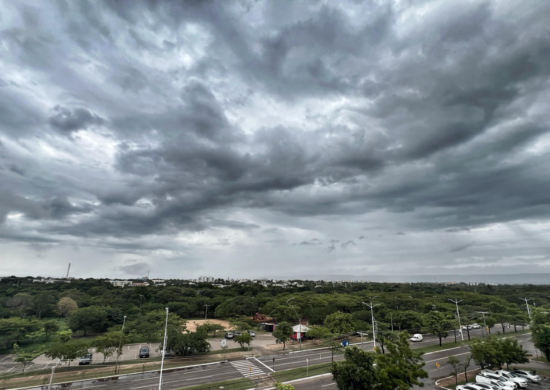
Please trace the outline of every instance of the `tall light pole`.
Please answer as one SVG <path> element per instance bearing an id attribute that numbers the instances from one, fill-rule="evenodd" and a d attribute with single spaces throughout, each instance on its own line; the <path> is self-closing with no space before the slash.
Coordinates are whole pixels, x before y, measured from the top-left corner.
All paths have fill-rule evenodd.
<path id="1" fill-rule="evenodd" d="M 124 327 L 125 323 L 126 316 L 124 316 L 123 321 L 119 343 L 118 349 L 117 352 L 117 358 L 115 368 L 115 374 L 117 373 L 118 369 L 118 360 L 120 353 L 122 340 Z"/>
<path id="2" fill-rule="evenodd" d="M 207 318 L 207 312 L 209 306 L 211 306 L 206 304 L 204 305 L 205 307 L 205 321 Z"/>
<path id="3" fill-rule="evenodd" d="M 362 303 L 367 306 L 370 307 L 371 311 L 371 316 L 373 335 L 373 348 L 377 347 L 376 346 L 376 340 L 374 320 L 373 313 L 373 308 L 379 305 L 380 304 L 374 304 L 372 303 L 373 299 L 377 298 L 377 296 L 375 296 L 369 298 L 370 302 L 370 304 L 363 302 Z"/>
<path id="4" fill-rule="evenodd" d="M 299 336 L 299 347 L 301 350 L 301 340 L 302 328 L 301 317 L 299 317 L 296 310 L 293 305 L 291 305 L 296 315 L 299 322 Z M 290 297 L 286 302 L 287 304 L 290 300 L 294 299 L 294 297 Z"/>
<path id="5" fill-rule="evenodd" d="M 162 356 L 160 373 L 159 384 L 159 390 L 161 390 L 162 383 L 163 365 L 166 352 L 167 336 L 167 325 L 168 319 L 169 309 L 170 308 L 166 307 L 166 314 L 165 329 L 163 345 Z"/>
<path id="6" fill-rule="evenodd" d="M 462 341 L 464 341 L 464 339 L 461 325 L 460 320 L 459 310 L 458 307 L 458 303 L 462 301 L 460 300 L 461 301 L 454 299 L 456 300 L 448 299 L 450 301 L 455 303 L 456 307 L 457 316 L 459 325 L 459 329 Z"/>
<path id="7" fill-rule="evenodd" d="M 527 309 L 528 315 L 531 321 L 531 316 L 529 307 L 528 302 L 529 301 L 533 299 L 522 298 L 518 298 L 521 300 L 525 301 L 525 302 Z"/>
<path id="8" fill-rule="evenodd" d="M 476 312 L 482 314 L 483 319 L 484 323 L 484 329 L 486 329 L 486 325 L 485 316 L 483 315 L 488 314 L 490 313 L 488 312 Z M 482 328 L 482 334 L 484 338 L 484 331 Z"/>
<path id="9" fill-rule="evenodd" d="M 48 387 L 48 390 L 51 390 L 54 374 L 55 368 L 57 366 L 53 365 L 52 366 L 52 367 L 50 379 Z"/>

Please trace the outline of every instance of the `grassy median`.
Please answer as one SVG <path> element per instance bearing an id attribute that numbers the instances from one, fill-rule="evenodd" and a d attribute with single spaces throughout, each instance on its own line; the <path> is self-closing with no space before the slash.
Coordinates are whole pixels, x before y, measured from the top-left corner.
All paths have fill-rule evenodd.
<path id="1" fill-rule="evenodd" d="M 244 390 L 256 387 L 255 386 L 255 383 L 246 377 L 241 379 L 233 380 L 213 383 L 188 387 L 180 388 L 187 390 L 210 390 L 219 389 L 223 387 L 224 390 Z"/>
<path id="2" fill-rule="evenodd" d="M 270 375 L 278 382 L 283 382 L 291 380 L 303 378 L 317 375 L 329 373 L 330 369 L 331 363 L 322 363 L 324 364 L 312 365 L 307 369 L 305 368 L 307 367 L 286 370 L 275 372 Z"/>

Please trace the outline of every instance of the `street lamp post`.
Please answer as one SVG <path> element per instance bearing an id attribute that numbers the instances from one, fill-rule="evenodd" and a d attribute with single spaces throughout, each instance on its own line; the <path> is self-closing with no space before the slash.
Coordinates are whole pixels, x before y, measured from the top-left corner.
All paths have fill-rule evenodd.
<path id="1" fill-rule="evenodd" d="M 207 304 L 203 305 L 205 306 L 205 321 L 207 318 L 207 312 L 209 306 L 211 306 Z"/>
<path id="2" fill-rule="evenodd" d="M 53 379 L 54 375 L 55 367 L 57 366 L 53 365 L 52 366 L 52 367 L 50 379 L 48 387 L 48 390 L 51 390 L 52 386 Z"/>
<path id="3" fill-rule="evenodd" d="M 490 313 L 488 312 L 478 312 L 476 313 L 482 314 L 483 319 L 484 323 L 484 328 L 482 331 L 482 336 L 485 337 L 484 333 L 484 329 L 487 329 L 486 328 L 486 325 L 485 316 L 483 315 L 488 314 Z"/>
<path id="4" fill-rule="evenodd" d="M 162 356 L 160 373 L 159 384 L 159 390 L 161 390 L 162 384 L 163 365 L 165 357 L 166 352 L 167 336 L 167 325 L 168 319 L 169 309 L 170 308 L 166 307 L 166 311 L 165 330 L 163 344 Z"/>
<path id="5" fill-rule="evenodd" d="M 293 305 L 291 305 L 296 315 L 299 322 L 299 347 L 301 350 L 301 340 L 302 328 L 301 317 L 299 317 L 296 310 Z M 290 297 L 286 302 L 287 304 L 290 300 L 294 299 L 294 297 Z"/>
<path id="6" fill-rule="evenodd" d="M 118 368 L 118 360 L 120 353 L 122 340 L 124 327 L 125 323 L 126 316 L 124 316 L 123 321 L 119 343 L 118 349 L 117 352 L 117 358 L 115 368 L 115 374 L 117 374 Z"/>
<path id="7" fill-rule="evenodd" d="M 376 334 L 375 330 L 373 312 L 373 308 L 379 305 L 380 304 L 374 304 L 372 303 L 373 299 L 377 298 L 377 296 L 376 296 L 368 298 L 370 299 L 370 304 L 363 302 L 362 303 L 367 306 L 370 307 L 371 311 L 371 316 L 373 335 L 373 348 L 377 347 L 376 346 Z"/>
<path id="8" fill-rule="evenodd" d="M 527 309 L 528 315 L 531 321 L 531 316 L 529 307 L 528 302 L 529 301 L 533 299 L 522 298 L 518 298 L 521 300 L 525 301 L 525 302 Z"/>
<path id="9" fill-rule="evenodd" d="M 462 341 L 464 341 L 464 339 L 461 325 L 460 320 L 460 316 L 458 307 L 458 303 L 462 301 L 449 299 L 448 300 L 455 303 L 456 307 L 457 316 L 459 325 L 459 329 Z"/>

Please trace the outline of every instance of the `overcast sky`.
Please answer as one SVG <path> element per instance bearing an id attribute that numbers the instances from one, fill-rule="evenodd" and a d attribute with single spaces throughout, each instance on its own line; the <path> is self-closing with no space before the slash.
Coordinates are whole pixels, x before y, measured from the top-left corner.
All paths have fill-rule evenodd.
<path id="1" fill-rule="evenodd" d="M 402 274 L 482 274 L 550 271 L 550 1 L 381 1 L 17 1 L 0 3 L 0 274 L 62 276 L 71 261 L 73 277 L 131 277 L 140 276 L 185 278 L 203 275 L 223 277 Z"/>

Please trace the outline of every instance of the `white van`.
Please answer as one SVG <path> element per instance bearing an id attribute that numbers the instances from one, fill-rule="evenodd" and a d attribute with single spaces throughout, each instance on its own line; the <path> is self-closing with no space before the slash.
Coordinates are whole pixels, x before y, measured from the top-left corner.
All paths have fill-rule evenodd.
<path id="1" fill-rule="evenodd" d="M 423 336 L 420 334 L 414 334 L 410 339 L 410 341 L 414 342 L 418 342 L 423 341 Z"/>
<path id="2" fill-rule="evenodd" d="M 505 382 L 491 378 L 489 378 L 483 375 L 476 375 L 476 382 L 491 385 L 497 386 L 500 390 L 515 390 L 515 384 L 511 385 Z"/>

